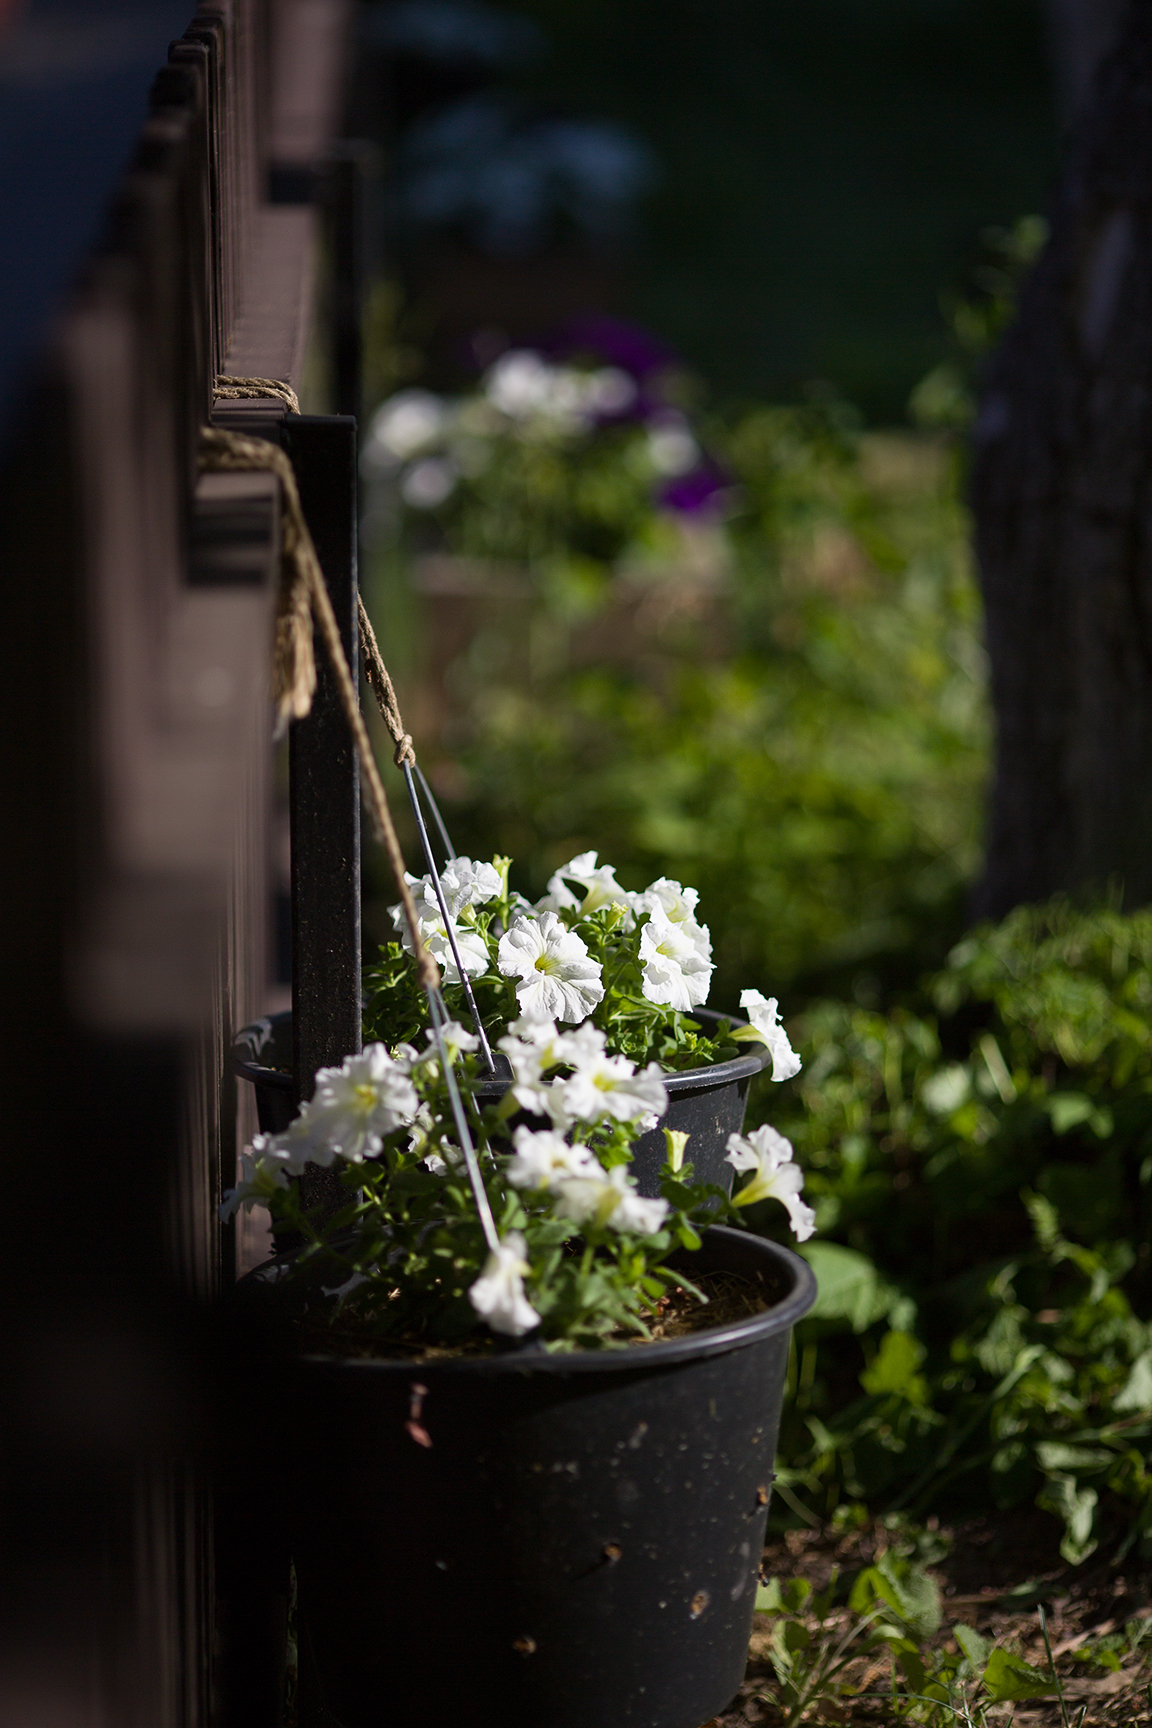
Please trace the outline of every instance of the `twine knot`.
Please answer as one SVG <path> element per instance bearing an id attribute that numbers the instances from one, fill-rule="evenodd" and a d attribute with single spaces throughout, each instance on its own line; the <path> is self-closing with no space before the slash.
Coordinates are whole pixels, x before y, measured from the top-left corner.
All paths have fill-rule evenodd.
<path id="1" fill-rule="evenodd" d="M 358 602 L 358 617 L 366 680 L 376 699 L 381 716 L 394 743 L 394 761 L 397 768 L 416 767 L 416 756 L 412 736 L 405 730 L 393 684 L 381 655 L 372 625 L 361 598 Z"/>

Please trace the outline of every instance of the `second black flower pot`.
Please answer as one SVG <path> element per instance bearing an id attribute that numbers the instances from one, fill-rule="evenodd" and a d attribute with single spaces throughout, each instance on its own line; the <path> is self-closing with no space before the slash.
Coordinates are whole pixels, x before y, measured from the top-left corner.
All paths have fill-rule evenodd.
<path id="1" fill-rule="evenodd" d="M 689 1133 L 686 1158 L 692 1162 L 697 1180 L 713 1182 L 731 1192 L 733 1168 L 725 1162 L 728 1136 L 742 1128 L 749 1086 L 753 1077 L 771 1062 L 770 1052 L 761 1044 L 749 1044 L 737 1059 L 665 1074 L 669 1106 L 657 1127 L 639 1136 L 633 1144 L 632 1172 L 641 1194 L 651 1197 L 659 1193 L 659 1174 L 667 1156 L 664 1128 Z M 283 1132 L 293 1117 L 291 1012 L 285 1012 L 241 1029 L 234 1046 L 235 1072 L 255 1085 L 259 1125 L 264 1132 Z M 480 1080 L 475 1091 L 482 1101 L 496 1101 L 508 1090 L 508 1079 Z M 693 1018 L 713 1025 L 723 1017 L 713 1010 L 693 1010 Z M 728 1015 L 736 1025 L 744 1023 Z"/>
<path id="2" fill-rule="evenodd" d="M 809 1267 L 789 1251 L 738 1230 L 712 1227 L 690 1273 L 728 1272 L 759 1286 L 769 1306 L 760 1313 L 689 1336 L 611 1351 L 546 1354 L 542 1349 L 415 1362 L 308 1356 L 296 1360 L 286 1517 L 297 1577 L 301 1631 L 329 1719 L 343 1728 L 696 1728 L 726 1706 L 744 1677 L 792 1326 L 811 1306 L 816 1289 Z M 285 1267 L 276 1262 L 251 1277 L 273 1304 Z"/>

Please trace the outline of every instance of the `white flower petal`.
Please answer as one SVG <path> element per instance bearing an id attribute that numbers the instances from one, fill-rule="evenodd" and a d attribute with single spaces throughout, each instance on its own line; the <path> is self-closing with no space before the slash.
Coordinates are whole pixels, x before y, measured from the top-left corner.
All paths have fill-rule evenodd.
<path id="1" fill-rule="evenodd" d="M 499 941 L 498 966 L 505 976 L 518 977 L 517 998 L 523 1014 L 575 1023 L 585 1019 L 604 997 L 600 965 L 589 957 L 587 945 L 552 912 L 544 912 L 537 918 L 517 917 Z"/>
<path id="2" fill-rule="evenodd" d="M 793 1148 L 790 1142 L 769 1125 L 762 1125 L 749 1136 L 733 1134 L 728 1138 L 726 1160 L 738 1171 L 752 1171 L 752 1180 L 734 1196 L 734 1205 L 745 1206 L 769 1197 L 778 1199 L 786 1208 L 794 1234 L 800 1242 L 812 1235 L 815 1227 L 815 1212 L 799 1198 L 804 1182 L 803 1173 L 793 1161 Z"/>
<path id="3" fill-rule="evenodd" d="M 219 1208 L 219 1216 L 226 1221 L 241 1207 L 249 1213 L 255 1205 L 267 1206 L 275 1191 L 288 1188 L 290 1171 L 287 1158 L 271 1135 L 258 1135 L 240 1157 L 240 1179 L 236 1186 L 225 1192 Z"/>
<path id="4" fill-rule="evenodd" d="M 520 1336 L 534 1329 L 541 1319 L 526 1298 L 522 1276 L 529 1270 L 524 1236 L 511 1231 L 487 1258 L 481 1277 L 470 1287 L 469 1298 L 476 1311 L 495 1332 L 510 1336 Z"/>
<path id="5" fill-rule="evenodd" d="M 668 1209 L 667 1203 L 661 1199 L 647 1199 L 640 1197 L 624 1166 L 616 1166 L 609 1172 L 562 1180 L 556 1184 L 558 1196 L 553 1208 L 556 1214 L 583 1225 L 593 1222 L 602 1228 L 606 1226 L 621 1232 L 647 1235 L 654 1234 L 661 1228 Z"/>
<path id="6" fill-rule="evenodd" d="M 733 1036 L 740 1042 L 755 1039 L 764 1043 L 772 1054 L 772 1080 L 782 1081 L 795 1075 L 801 1069 L 801 1060 L 791 1048 L 786 1031 L 780 1023 L 776 998 L 766 999 L 757 989 L 743 989 L 740 998 L 740 1005 L 747 1013 L 751 1025 L 746 1029 L 737 1029 Z"/>
<path id="7" fill-rule="evenodd" d="M 448 1020 L 441 1029 L 440 1037 L 443 1042 L 449 1063 L 454 1065 L 462 1053 L 470 1053 L 479 1048 L 479 1037 L 473 1032 L 467 1030 L 457 1022 Z M 418 1060 L 418 1065 L 434 1072 L 438 1069 L 439 1045 L 435 1030 L 429 1027 L 425 1033 L 427 1047 Z"/>
<path id="8" fill-rule="evenodd" d="M 499 872 L 490 864 L 474 862 L 468 857 L 461 856 L 449 860 L 439 874 L 450 916 L 455 920 L 465 908 L 484 904 L 498 897 L 503 889 Z M 432 887 L 430 878 L 424 878 L 428 885 Z"/>
<path id="9" fill-rule="evenodd" d="M 662 1116 L 667 1108 L 667 1094 L 663 1074 L 656 1063 L 649 1064 L 642 1073 L 637 1074 L 633 1063 L 621 1056 L 606 1056 L 601 1053 L 578 1068 L 571 1076 L 559 1084 L 566 1114 L 577 1122 L 596 1123 L 607 1117 L 624 1122 L 635 1122 L 650 1115 Z"/>
<path id="10" fill-rule="evenodd" d="M 459 984 L 460 978 L 446 928 L 436 900 L 430 878 L 412 879 L 414 898 L 416 902 L 417 922 L 422 941 L 439 965 L 448 984 Z M 465 971 L 470 977 L 482 976 L 488 972 L 490 964 L 487 946 L 478 931 L 462 926 L 453 919 L 452 927 Z M 402 905 L 398 904 L 389 908 L 395 928 L 407 953 L 413 954 L 413 943 Z"/>
<path id="11" fill-rule="evenodd" d="M 548 895 L 539 904 L 541 909 L 578 909 L 585 915 L 606 905 L 615 905 L 625 908 L 631 913 L 635 897 L 616 882 L 614 866 L 597 865 L 597 852 L 589 851 L 575 857 L 553 874 L 548 883 Z M 573 881 L 584 891 L 582 900 L 569 887 Z M 630 922 L 624 927 L 631 928 Z"/>
<path id="12" fill-rule="evenodd" d="M 428 449 L 438 441 L 445 427 L 447 410 L 441 399 L 426 390 L 414 388 L 399 392 L 388 400 L 376 411 L 369 425 L 367 442 L 380 448 L 395 460 L 405 461 Z"/>
<path id="13" fill-rule="evenodd" d="M 384 1137 L 415 1122 L 421 1104 L 405 1065 L 394 1061 L 383 1044 L 375 1043 L 347 1059 L 342 1066 L 322 1069 L 317 1073 L 314 1094 L 288 1129 L 269 1143 L 284 1157 L 285 1168 L 297 1175 L 308 1161 L 326 1168 L 337 1156 L 356 1163 L 380 1153 Z"/>
<path id="14" fill-rule="evenodd" d="M 641 930 L 639 954 L 643 969 L 643 994 L 649 1000 L 684 1012 L 707 1001 L 713 967 L 708 953 L 703 952 L 694 932 L 699 929 L 706 936 L 701 927 L 672 922 L 661 903 L 657 901 L 650 909 L 648 921 Z"/>
<path id="15" fill-rule="evenodd" d="M 508 1180 L 517 1188 L 554 1189 L 560 1181 L 571 1177 L 602 1174 L 599 1162 L 586 1146 L 569 1144 L 560 1134 L 553 1131 L 534 1131 L 521 1127 L 513 1135 L 514 1155 L 505 1167 Z"/>

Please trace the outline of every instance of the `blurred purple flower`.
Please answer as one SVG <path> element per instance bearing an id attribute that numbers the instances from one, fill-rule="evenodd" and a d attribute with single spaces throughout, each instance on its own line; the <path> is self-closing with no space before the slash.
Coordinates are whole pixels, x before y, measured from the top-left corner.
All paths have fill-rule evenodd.
<path id="1" fill-rule="evenodd" d="M 657 499 L 662 506 L 684 515 L 722 515 L 726 507 L 733 487 L 732 478 L 713 464 L 706 463 L 671 481 L 661 489 Z"/>
<path id="2" fill-rule="evenodd" d="M 679 363 L 677 354 L 658 338 L 638 325 L 606 315 L 586 314 L 570 320 L 538 346 L 552 358 L 564 360 L 590 355 L 609 365 L 619 367 L 641 383 Z"/>

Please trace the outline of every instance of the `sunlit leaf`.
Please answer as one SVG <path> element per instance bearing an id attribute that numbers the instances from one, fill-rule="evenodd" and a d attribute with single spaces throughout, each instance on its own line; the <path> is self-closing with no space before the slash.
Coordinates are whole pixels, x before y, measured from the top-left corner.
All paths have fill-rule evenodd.
<path id="1" fill-rule="evenodd" d="M 992 1651 L 983 1674 L 984 1685 L 992 1702 L 1014 1702 L 1053 1696 L 1057 1690 L 1051 1678 L 1026 1662 L 1023 1658 L 998 1647 Z"/>

